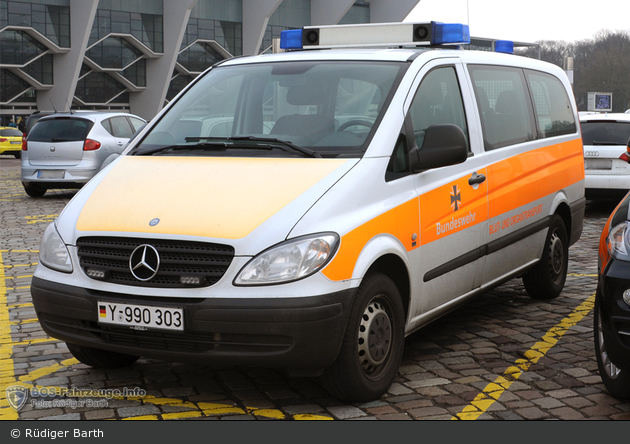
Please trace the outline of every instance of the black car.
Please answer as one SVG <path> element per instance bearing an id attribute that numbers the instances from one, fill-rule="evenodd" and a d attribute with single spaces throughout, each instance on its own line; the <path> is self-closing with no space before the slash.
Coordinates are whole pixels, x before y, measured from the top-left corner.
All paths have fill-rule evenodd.
<path id="1" fill-rule="evenodd" d="M 598 261 L 598 283 L 595 302 L 594 317 L 594 335 L 596 356 L 600 375 L 608 392 L 613 396 L 620 399 L 630 399 L 630 193 L 628 193 L 618 205 L 608 219 L 600 237 Z"/>

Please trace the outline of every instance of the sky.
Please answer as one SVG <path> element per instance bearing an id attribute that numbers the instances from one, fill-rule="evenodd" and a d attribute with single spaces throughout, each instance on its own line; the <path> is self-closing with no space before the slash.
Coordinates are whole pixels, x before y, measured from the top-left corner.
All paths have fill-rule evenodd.
<path id="1" fill-rule="evenodd" d="M 439 21 L 447 23 L 464 23 L 469 25 L 471 36 L 533 43 L 542 40 L 558 40 L 569 42 L 591 39 L 601 30 L 618 31 L 630 31 L 630 0 L 526 0 L 522 1 L 504 0 L 420 0 L 419 4 L 414 8 L 404 21 Z"/>

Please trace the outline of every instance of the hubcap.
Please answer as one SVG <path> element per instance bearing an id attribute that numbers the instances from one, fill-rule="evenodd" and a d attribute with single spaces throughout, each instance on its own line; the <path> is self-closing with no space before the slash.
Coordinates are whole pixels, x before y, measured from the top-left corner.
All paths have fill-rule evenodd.
<path id="1" fill-rule="evenodd" d="M 560 275 L 563 269 L 564 261 L 564 252 L 562 242 L 558 235 L 554 232 L 551 237 L 550 242 L 550 256 L 551 270 L 554 277 Z"/>
<path id="2" fill-rule="evenodd" d="M 383 304 L 378 301 L 376 297 L 367 305 L 361 319 L 358 338 L 358 351 L 360 364 L 364 372 L 368 375 L 372 374 L 378 370 L 380 366 L 384 363 L 390 351 L 392 336 L 391 322 L 388 314 L 384 308 Z"/>

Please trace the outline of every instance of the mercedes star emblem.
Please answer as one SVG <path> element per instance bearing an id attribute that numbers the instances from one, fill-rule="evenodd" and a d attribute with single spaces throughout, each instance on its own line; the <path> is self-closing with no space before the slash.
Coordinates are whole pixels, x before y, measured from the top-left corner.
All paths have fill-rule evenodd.
<path id="1" fill-rule="evenodd" d="M 154 247 L 148 244 L 142 244 L 134 249 L 130 257 L 129 265 L 132 275 L 141 281 L 148 281 L 155 277 L 158 271 L 160 263 L 160 260 L 158 252 Z"/>

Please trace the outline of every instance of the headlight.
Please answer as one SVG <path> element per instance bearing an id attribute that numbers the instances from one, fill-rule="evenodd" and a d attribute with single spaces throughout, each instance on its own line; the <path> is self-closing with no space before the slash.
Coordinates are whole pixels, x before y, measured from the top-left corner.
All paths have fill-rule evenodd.
<path id="1" fill-rule="evenodd" d="M 339 235 L 332 233 L 325 233 L 298 238 L 284 242 L 261 253 L 254 258 L 243 268 L 234 281 L 234 285 L 254 285 L 277 284 L 298 280 L 313 274 L 322 268 L 334 254 L 339 243 Z"/>
<path id="2" fill-rule="evenodd" d="M 630 246 L 628 238 L 630 232 L 629 228 L 630 226 L 630 222 L 625 221 L 610 229 L 606 242 L 609 253 L 616 259 L 626 261 L 630 261 L 630 256 L 628 253 L 630 250 Z"/>
<path id="3" fill-rule="evenodd" d="M 39 257 L 40 263 L 51 269 L 63 272 L 71 273 L 73 270 L 68 249 L 67 248 L 57 231 L 54 223 L 50 223 L 45 230 L 43 236 L 41 243 Z"/>

